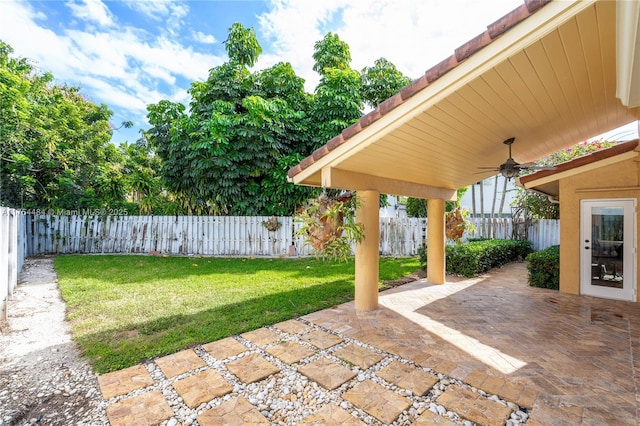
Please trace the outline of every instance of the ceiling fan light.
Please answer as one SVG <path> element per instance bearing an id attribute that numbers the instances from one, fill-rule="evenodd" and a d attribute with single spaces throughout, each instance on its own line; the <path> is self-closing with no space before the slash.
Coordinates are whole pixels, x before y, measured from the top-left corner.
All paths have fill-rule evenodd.
<path id="1" fill-rule="evenodd" d="M 509 180 L 517 176 L 518 172 L 518 170 L 514 168 L 505 168 L 500 171 L 501 175 L 507 179 L 508 180 Z"/>

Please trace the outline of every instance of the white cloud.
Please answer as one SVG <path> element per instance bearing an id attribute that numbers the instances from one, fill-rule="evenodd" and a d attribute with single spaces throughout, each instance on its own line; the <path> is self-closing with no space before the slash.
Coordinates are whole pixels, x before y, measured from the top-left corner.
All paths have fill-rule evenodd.
<path id="1" fill-rule="evenodd" d="M 74 16 L 84 21 L 98 24 L 102 26 L 112 26 L 114 23 L 114 18 L 106 5 L 100 0 L 71 0 L 65 3 L 71 10 Z"/>
<path id="2" fill-rule="evenodd" d="M 225 61 L 225 57 L 196 52 L 193 48 L 167 36 L 152 35 L 149 31 L 123 26 L 99 30 L 63 29 L 59 35 L 42 25 L 47 24 L 42 13 L 35 11 L 32 4 L 25 2 L 14 2 L 1 0 L 0 5 L 0 38 L 10 44 L 18 56 L 32 59 L 41 72 L 51 71 L 58 81 L 79 86 L 83 92 L 95 102 L 108 104 L 111 109 L 118 110 L 118 116 L 136 120 L 138 126 L 145 127 L 146 105 L 165 99 L 181 102 L 188 102 L 187 88 L 178 86 L 176 81 L 190 81 L 207 79 L 209 68 L 219 65 Z M 176 9 L 169 5 L 168 12 Z"/>
<path id="3" fill-rule="evenodd" d="M 163 1 L 159 0 L 153 1 L 147 1 L 131 0 L 122 2 L 127 5 L 131 9 L 141 13 L 152 19 L 159 20 L 163 19 L 165 16 L 170 15 L 173 7 L 175 7 L 175 3 L 168 1 Z"/>
<path id="4" fill-rule="evenodd" d="M 129 8 L 142 14 L 156 21 L 163 23 L 163 29 L 170 34 L 177 35 L 179 30 L 184 24 L 183 18 L 189 14 L 189 5 L 185 2 L 178 2 L 167 0 L 162 0 L 146 1 L 134 0 L 124 2 Z"/>
<path id="5" fill-rule="evenodd" d="M 352 58 L 352 67 L 359 70 L 365 66 L 371 66 L 376 59 L 384 57 L 391 61 L 408 77 L 417 78 L 429 68 L 452 54 L 454 49 L 486 29 L 487 25 L 522 4 L 522 0 L 493 0 L 487 3 L 471 0 L 379 0 L 375 2 L 356 0 L 345 2 L 334 1 L 320 2 L 303 2 L 292 0 L 277 0 L 272 2 L 272 10 L 260 17 L 260 29 L 272 43 L 275 54 L 289 60 L 300 76 L 307 80 L 307 90 L 313 90 L 319 79 L 318 75 L 311 70 L 313 65 L 313 45 L 323 37 L 328 27 L 350 46 Z"/>
<path id="6" fill-rule="evenodd" d="M 217 43 L 217 42 L 216 38 L 212 35 L 210 34 L 206 34 L 200 31 L 192 31 L 192 37 L 194 41 L 205 44 L 213 44 Z"/>
<path id="7" fill-rule="evenodd" d="M 315 42 L 321 40 L 324 34 L 320 29 L 341 6 L 343 2 L 336 0 L 330 0 L 319 2 L 303 2 L 292 0 L 276 0 L 271 2 L 271 11 L 259 17 L 260 30 L 270 44 L 274 55 L 286 61 L 290 62 L 300 77 L 304 78 L 306 82 L 305 86 L 308 91 L 313 91 L 319 80 L 318 74 L 311 70 L 314 63 L 312 55 Z M 258 65 L 262 66 L 262 58 Z"/>

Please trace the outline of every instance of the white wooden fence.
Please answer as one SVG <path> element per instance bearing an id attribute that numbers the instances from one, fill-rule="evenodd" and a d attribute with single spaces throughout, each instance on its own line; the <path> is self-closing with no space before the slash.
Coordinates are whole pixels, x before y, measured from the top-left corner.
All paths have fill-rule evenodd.
<path id="1" fill-rule="evenodd" d="M 275 232 L 269 232 L 263 224 L 269 217 L 189 216 L 91 216 L 69 215 L 26 215 L 28 255 L 77 253 L 150 253 L 178 255 L 249 256 L 283 256 L 289 254 L 292 245 L 299 256 L 312 253 L 303 238 L 295 234 L 301 225 L 290 217 L 277 217 L 281 227 Z M 380 218 L 379 252 L 386 256 L 411 256 L 416 254 L 426 235 L 426 220 L 415 218 Z M 534 221 L 529 231 L 529 237 L 536 250 L 559 243 L 559 221 Z M 511 238 L 511 219 L 487 219 L 484 226 L 475 219 L 476 232 L 465 237 L 478 237 Z"/>
<path id="2" fill-rule="evenodd" d="M 28 255 L 76 253 L 156 253 L 179 255 L 252 256 L 281 256 L 289 254 L 292 244 L 300 256 L 312 253 L 303 238 L 295 234 L 301 225 L 290 217 L 278 217 L 281 227 L 275 232 L 269 232 L 263 224 L 270 217 L 190 216 L 123 216 L 27 215 L 27 237 Z M 382 218 L 380 222 L 380 253 L 387 256 L 406 256 L 415 255 L 424 238 L 425 220 L 413 218 L 397 219 Z"/>
<path id="3" fill-rule="evenodd" d="M 560 221 L 549 219 L 534 219 L 528 229 L 528 240 L 532 242 L 534 251 L 540 250 L 550 246 L 560 244 L 559 238 L 560 234 Z M 474 225 L 475 231 L 466 234 L 464 239 L 480 237 L 503 239 L 511 239 L 513 234 L 513 224 L 511 218 L 503 218 L 485 219 L 484 221 L 480 218 L 474 218 L 470 220 Z"/>
<path id="4" fill-rule="evenodd" d="M 18 276 L 22 268 L 27 253 L 26 248 L 26 237 L 25 216 L 20 211 L 4 207 L 0 207 L 0 319 L 6 319 L 7 315 L 7 302 L 13 293 L 18 281 Z"/>

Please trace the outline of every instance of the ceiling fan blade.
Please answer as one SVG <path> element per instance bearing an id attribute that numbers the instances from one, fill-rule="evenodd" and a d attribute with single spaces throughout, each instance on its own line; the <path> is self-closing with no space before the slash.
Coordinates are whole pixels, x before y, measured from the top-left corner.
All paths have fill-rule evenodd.
<path id="1" fill-rule="evenodd" d="M 477 167 L 477 169 L 496 170 L 499 171 L 499 167 L 497 167 L 493 166 L 495 167 Z"/>

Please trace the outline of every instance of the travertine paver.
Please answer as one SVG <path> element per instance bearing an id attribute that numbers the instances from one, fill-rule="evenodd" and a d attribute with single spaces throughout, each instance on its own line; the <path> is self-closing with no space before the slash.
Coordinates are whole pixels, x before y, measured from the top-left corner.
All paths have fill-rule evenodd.
<path id="1" fill-rule="evenodd" d="M 446 418 L 434 413 L 427 410 L 418 417 L 414 423 L 411 424 L 414 426 L 454 426 L 457 424 Z"/>
<path id="2" fill-rule="evenodd" d="M 157 359 L 155 362 L 168 379 L 195 369 L 205 366 L 206 364 L 193 350 L 188 349 Z"/>
<path id="3" fill-rule="evenodd" d="M 143 388 L 154 383 L 146 368 L 142 365 L 137 365 L 125 369 L 98 376 L 98 381 L 100 389 L 103 395 L 104 399 L 109 399 L 115 396 L 125 395 L 134 390 Z"/>
<path id="4" fill-rule="evenodd" d="M 192 376 L 176 381 L 173 386 L 189 407 L 194 408 L 198 407 L 201 403 L 210 401 L 215 398 L 227 394 L 233 390 L 233 386 L 228 383 L 225 379 L 213 370 L 206 370 Z"/>
<path id="5" fill-rule="evenodd" d="M 335 389 L 344 383 L 356 376 L 356 373 L 341 365 L 327 358 L 321 358 L 299 368 L 299 372 L 311 379 L 317 382 L 326 389 L 331 390 Z"/>
<path id="6" fill-rule="evenodd" d="M 151 425 L 157 424 L 173 416 L 174 414 L 161 392 L 157 390 L 154 390 L 134 397 L 122 400 L 111 405 L 106 408 L 106 412 L 111 426 Z"/>
<path id="7" fill-rule="evenodd" d="M 270 425 L 271 423 L 252 405 L 244 397 L 235 397 L 214 408 L 205 412 L 196 418 L 200 426 L 247 426 Z"/>
<path id="8" fill-rule="evenodd" d="M 479 370 L 474 370 L 464 378 L 465 382 L 474 387 L 479 388 L 486 392 L 497 395 L 507 400 L 529 409 L 533 407 L 536 400 L 541 390 L 534 386 L 530 386 L 526 387 L 485 373 Z"/>
<path id="9" fill-rule="evenodd" d="M 266 351 L 288 364 L 292 364 L 299 361 L 304 358 L 309 357 L 316 352 L 298 343 L 288 341 L 290 342 L 277 343 L 266 349 Z"/>
<path id="10" fill-rule="evenodd" d="M 358 366 L 361 368 L 366 369 L 379 362 L 385 357 L 384 355 L 377 353 L 358 345 L 350 344 L 334 352 L 333 355 L 350 363 Z"/>
<path id="11" fill-rule="evenodd" d="M 353 426 L 361 426 L 366 424 L 338 406 L 329 403 L 325 405 L 317 412 L 307 417 L 301 422 L 298 424 L 307 425 L 314 425 L 319 426 L 330 425 Z"/>
<path id="12" fill-rule="evenodd" d="M 391 423 L 406 409 L 411 405 L 411 401 L 407 398 L 397 394 L 370 380 L 366 380 L 358 384 L 343 395 L 344 399 L 352 403 L 357 407 L 360 408 L 384 423 Z"/>
<path id="13" fill-rule="evenodd" d="M 331 334 L 321 330 L 315 330 L 302 336 L 301 339 L 308 342 L 317 347 L 321 349 L 327 349 L 340 343 L 344 340 L 333 334 Z"/>
<path id="14" fill-rule="evenodd" d="M 252 353 L 231 361 L 226 364 L 227 368 L 243 382 L 249 384 L 261 380 L 270 375 L 280 371 L 279 368 L 258 354 Z"/>
<path id="15" fill-rule="evenodd" d="M 487 426 L 493 426 L 504 425 L 512 410 L 498 402 L 486 398 L 477 393 L 471 391 L 456 385 L 447 388 L 444 393 L 437 398 L 437 403 L 443 405 L 448 409 L 457 413 L 461 416 L 476 423 Z"/>
<path id="16" fill-rule="evenodd" d="M 279 323 L 275 324 L 274 327 L 287 333 L 296 335 L 311 329 L 310 326 L 300 321 L 292 319 L 293 320 L 289 320 Z"/>
<path id="17" fill-rule="evenodd" d="M 418 365 L 429 368 L 433 370 L 438 373 L 446 375 L 450 375 L 454 369 L 456 369 L 458 365 L 454 362 L 450 360 L 437 356 L 429 356 L 423 358 L 416 362 Z M 411 356 L 409 359 L 413 359 Z"/>
<path id="18" fill-rule="evenodd" d="M 268 328 L 264 327 L 259 329 L 245 333 L 240 336 L 246 339 L 259 346 L 263 346 L 274 342 L 282 338 L 280 334 Z"/>
<path id="19" fill-rule="evenodd" d="M 439 381 L 437 377 L 403 363 L 394 360 L 392 363 L 385 367 L 377 373 L 379 377 L 402 388 L 410 390 L 417 395 L 423 395 Z"/>
<path id="20" fill-rule="evenodd" d="M 233 338 L 229 336 L 228 338 L 202 345 L 202 348 L 218 360 L 222 360 L 227 358 L 231 356 L 235 356 L 239 354 L 249 350 L 248 348 Z"/>

